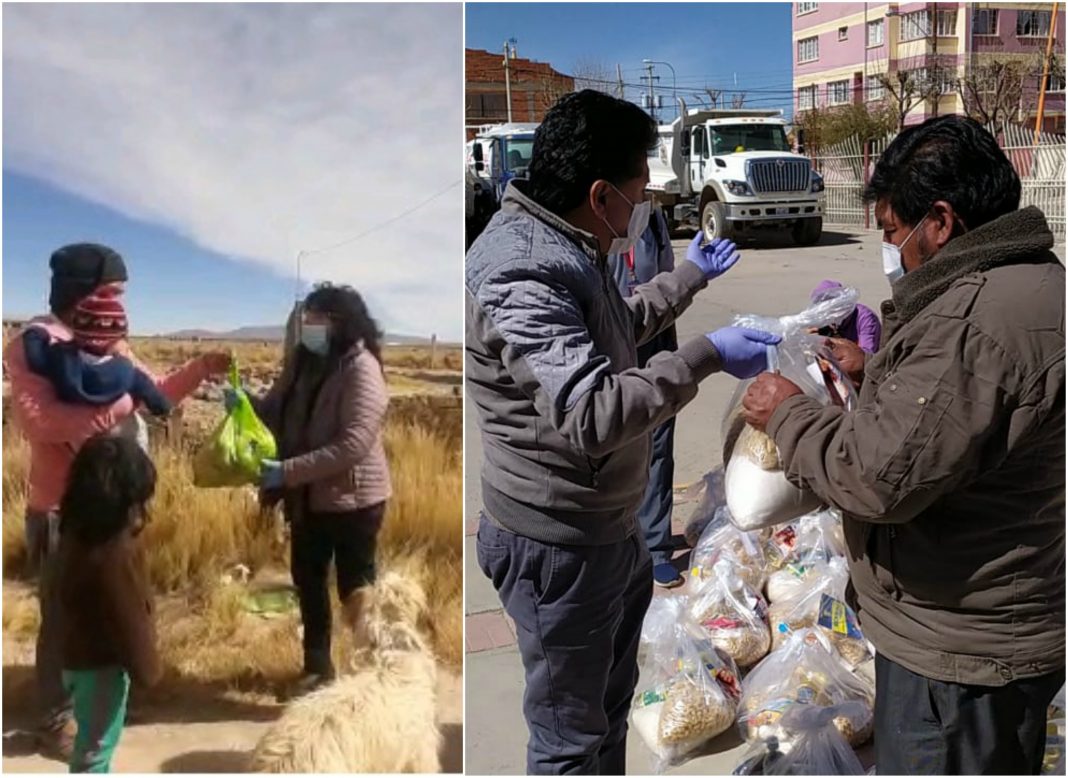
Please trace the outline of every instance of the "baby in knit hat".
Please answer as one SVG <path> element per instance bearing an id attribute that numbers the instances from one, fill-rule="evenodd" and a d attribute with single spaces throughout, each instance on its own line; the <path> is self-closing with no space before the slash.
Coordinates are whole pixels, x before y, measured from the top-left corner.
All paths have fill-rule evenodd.
<path id="1" fill-rule="evenodd" d="M 149 376 L 129 359 L 116 353 L 116 348 L 128 337 L 128 323 L 122 299 L 127 276 L 124 262 L 118 253 L 104 246 L 85 243 L 61 247 L 51 256 L 52 283 L 49 303 L 53 314 L 70 328 L 73 335 L 72 341 L 54 341 L 44 328 L 30 325 L 23 337 L 26 361 L 32 371 L 49 379 L 62 402 L 108 405 L 128 394 L 155 415 L 164 416 L 170 413 L 172 405 Z"/>

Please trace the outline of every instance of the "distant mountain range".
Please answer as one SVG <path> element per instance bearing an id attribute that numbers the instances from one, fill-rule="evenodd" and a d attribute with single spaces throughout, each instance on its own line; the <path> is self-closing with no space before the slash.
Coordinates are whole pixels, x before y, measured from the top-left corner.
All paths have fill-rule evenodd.
<path id="1" fill-rule="evenodd" d="M 203 340 L 234 341 L 258 341 L 277 342 L 284 339 L 284 326 L 246 326 L 231 331 L 217 332 L 199 329 L 191 329 L 183 330 L 158 336 L 169 339 L 182 340 L 198 339 Z M 387 333 L 384 337 L 384 343 L 391 345 L 429 345 L 429 338 L 391 333 Z M 441 345 L 456 345 L 442 342 Z"/>

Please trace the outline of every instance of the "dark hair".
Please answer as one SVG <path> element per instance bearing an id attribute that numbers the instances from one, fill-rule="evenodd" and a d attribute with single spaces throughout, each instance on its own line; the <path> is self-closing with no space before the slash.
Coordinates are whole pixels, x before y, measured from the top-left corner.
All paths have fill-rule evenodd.
<path id="1" fill-rule="evenodd" d="M 950 203 L 970 230 L 1018 209 L 1021 193 L 1021 182 L 1014 168 L 991 134 L 973 119 L 954 114 L 930 119 L 899 134 L 882 155 L 863 194 L 866 203 L 885 198 L 895 214 L 908 225 L 915 226 L 928 212 L 935 201 L 944 200 Z"/>
<path id="2" fill-rule="evenodd" d="M 349 351 L 358 341 L 362 340 L 365 348 L 382 364 L 381 347 L 382 334 L 358 292 L 350 286 L 323 283 L 316 286 L 306 299 L 303 306 L 305 311 L 327 314 L 331 320 L 330 353 L 332 357 L 337 358 Z"/>
<path id="3" fill-rule="evenodd" d="M 535 133 L 529 170 L 529 193 L 533 200 L 557 215 L 562 215 L 581 205 L 594 181 L 602 179 L 617 185 L 641 175 L 642 164 L 649 150 L 658 144 L 658 131 L 655 122 L 635 104 L 596 91 L 585 90 L 562 97 L 549 111 Z"/>
<path id="4" fill-rule="evenodd" d="M 154 495 L 156 483 L 156 469 L 148 456 L 133 439 L 103 434 L 89 439 L 79 450 L 72 465 L 60 507 L 60 533 L 71 535 L 83 543 L 95 545 L 115 537 L 133 521 L 135 508 L 144 515 L 144 506 Z"/>

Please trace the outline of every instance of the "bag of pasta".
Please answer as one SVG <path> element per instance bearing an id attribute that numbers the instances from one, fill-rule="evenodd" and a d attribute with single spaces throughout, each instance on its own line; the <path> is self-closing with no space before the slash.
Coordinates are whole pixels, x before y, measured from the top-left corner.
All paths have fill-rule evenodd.
<path id="1" fill-rule="evenodd" d="M 748 387 L 748 381 L 739 385 L 728 408 L 723 427 L 726 499 L 734 522 L 740 529 L 751 530 L 789 522 L 819 508 L 822 502 L 813 494 L 790 483 L 786 478 L 777 446 L 769 436 L 747 425 L 742 414 L 742 400 Z M 854 387 L 824 344 L 823 338 L 806 334 L 809 329 L 822 327 L 845 318 L 855 308 L 858 297 L 855 289 L 840 289 L 796 315 L 782 317 L 742 316 L 735 319 L 735 326 L 755 328 L 781 335 L 783 339 L 777 347 L 769 347 L 768 370 L 779 372 L 800 387 L 805 394 L 826 405 L 834 404 L 849 408 L 855 407 L 856 395 Z"/>
<path id="2" fill-rule="evenodd" d="M 741 578 L 737 569 L 728 559 L 722 559 L 713 566 L 713 575 L 699 584 L 689 603 L 688 615 L 717 648 L 729 655 L 740 668 L 751 667 L 766 656 L 771 647 L 771 638 L 767 620 L 767 606 L 762 596 Z"/>
<path id="3" fill-rule="evenodd" d="M 825 635 L 815 629 L 804 629 L 791 633 L 785 642 L 752 670 L 745 680 L 738 721 L 741 734 L 747 740 L 777 738 L 781 744 L 791 744 L 795 735 L 781 720 L 790 707 L 797 704 L 830 707 L 849 702 L 861 703 L 862 707 L 833 717 L 833 724 L 852 747 L 866 743 L 873 733 L 873 710 L 875 691 L 873 686 L 849 672 L 836 655 Z"/>
<path id="4" fill-rule="evenodd" d="M 682 763 L 703 745 L 729 729 L 734 721 L 741 692 L 737 669 L 730 657 L 720 652 L 705 638 L 698 636 L 691 625 L 679 623 L 671 636 L 666 636 L 648 655 L 643 665 L 638 689 L 632 705 L 632 724 L 656 758 L 656 770 L 661 773 L 666 767 Z"/>
<path id="5" fill-rule="evenodd" d="M 691 586 L 695 586 L 701 581 L 711 577 L 714 565 L 721 559 L 729 559 L 737 568 L 740 576 L 757 592 L 762 591 L 766 577 L 765 562 L 762 546 L 764 541 L 759 533 L 741 531 L 730 523 L 727 508 L 721 508 L 717 513 L 717 517 L 709 524 L 691 553 L 691 567 L 690 576 Z"/>

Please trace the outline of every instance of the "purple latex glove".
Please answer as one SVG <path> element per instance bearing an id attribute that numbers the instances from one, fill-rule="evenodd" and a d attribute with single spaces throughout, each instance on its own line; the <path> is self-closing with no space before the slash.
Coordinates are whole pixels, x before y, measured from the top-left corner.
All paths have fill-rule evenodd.
<path id="1" fill-rule="evenodd" d="M 705 235 L 700 230 L 688 247 L 686 255 L 687 260 L 697 265 L 704 273 L 707 280 L 715 279 L 731 268 L 741 258 L 735 243 L 729 240 L 717 238 L 702 246 L 701 242 Z"/>
<path id="2" fill-rule="evenodd" d="M 781 336 L 762 331 L 736 327 L 727 327 L 706 335 L 716 348 L 721 358 L 723 371 L 737 378 L 743 379 L 750 378 L 766 370 L 767 366 L 767 346 L 781 343 Z"/>

